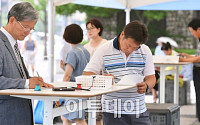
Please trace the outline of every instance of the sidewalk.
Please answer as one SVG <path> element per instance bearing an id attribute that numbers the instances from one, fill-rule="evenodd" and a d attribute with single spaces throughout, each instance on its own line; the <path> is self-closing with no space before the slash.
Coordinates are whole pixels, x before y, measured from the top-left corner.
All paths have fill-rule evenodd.
<path id="1" fill-rule="evenodd" d="M 181 106 L 180 111 L 180 125 L 198 125 L 198 121 L 196 117 L 196 105 L 195 104 L 193 105 L 187 105 Z"/>

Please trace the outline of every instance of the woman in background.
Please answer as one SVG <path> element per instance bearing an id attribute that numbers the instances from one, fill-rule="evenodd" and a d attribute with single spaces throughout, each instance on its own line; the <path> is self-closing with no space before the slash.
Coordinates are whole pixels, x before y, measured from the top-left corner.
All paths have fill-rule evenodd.
<path id="1" fill-rule="evenodd" d="M 165 54 L 166 55 L 176 56 L 179 54 L 177 52 L 173 50 L 171 45 L 168 41 L 167 43 L 162 43 L 162 45 L 161 49 Z"/>
<path id="2" fill-rule="evenodd" d="M 178 55 L 178 53 L 172 49 L 172 47 L 170 43 L 168 42 L 166 43 L 162 43 L 162 45 L 161 49 L 164 53 L 165 55 L 176 56 Z M 153 100 L 155 104 L 157 100 L 157 98 L 158 84 L 155 84 L 155 85 L 152 92 L 153 94 Z M 160 74 L 159 68 L 157 68 L 155 72 L 156 80 L 157 81 L 160 77 L 159 73 Z M 168 66 L 170 67 L 166 67 L 165 70 L 173 70 L 174 67 L 172 66 Z"/>
<path id="3" fill-rule="evenodd" d="M 35 65 L 35 56 L 37 52 L 37 45 L 36 41 L 32 39 L 32 35 L 31 32 L 28 36 L 28 40 L 25 41 L 24 46 L 22 52 L 25 56 L 25 61 L 27 69 L 29 70 L 29 66 L 31 66 L 32 72 L 33 77 L 34 75 L 35 66 L 34 68 Z"/>
<path id="4" fill-rule="evenodd" d="M 89 39 L 89 43 L 85 44 L 84 47 L 89 51 L 91 58 L 92 56 L 98 47 L 105 43 L 107 40 L 102 38 L 101 36 L 103 31 L 103 27 L 100 21 L 94 18 L 91 19 L 86 23 L 87 33 Z"/>
<path id="5" fill-rule="evenodd" d="M 89 51 L 90 55 L 90 57 L 92 57 L 97 48 L 104 44 L 104 43 L 108 41 L 107 40 L 102 38 L 101 36 L 103 31 L 103 27 L 101 23 L 98 19 L 93 18 L 91 19 L 86 23 L 87 33 L 89 39 L 89 43 L 85 44 L 84 47 Z M 97 112 L 96 114 L 97 120 L 96 124 L 99 125 L 103 125 L 102 116 L 102 112 Z M 97 96 L 96 98 L 97 100 L 101 100 L 101 96 Z M 87 118 L 87 112 L 86 114 L 86 120 Z"/>
<path id="6" fill-rule="evenodd" d="M 83 38 L 83 32 L 80 26 L 76 24 L 71 24 L 65 28 L 65 33 L 64 31 L 63 37 L 65 40 L 67 42 L 71 44 L 72 48 L 67 54 L 66 60 L 65 61 L 65 65 L 60 65 L 62 69 L 65 69 L 65 73 L 63 79 L 63 81 L 68 81 L 75 82 L 75 77 L 78 76 L 82 75 L 82 73 L 88 62 L 90 58 L 90 54 L 80 43 L 82 42 Z M 78 125 L 87 125 L 84 118 L 85 118 L 85 112 L 86 111 L 82 110 L 82 116 L 79 116 L 79 112 L 78 111 L 69 113 L 62 116 L 61 115 L 62 122 L 63 120 L 63 125 L 71 125 L 73 121 L 74 122 Z M 67 99 L 65 103 L 67 103 L 68 100 Z M 78 100 L 73 100 L 76 101 Z"/>

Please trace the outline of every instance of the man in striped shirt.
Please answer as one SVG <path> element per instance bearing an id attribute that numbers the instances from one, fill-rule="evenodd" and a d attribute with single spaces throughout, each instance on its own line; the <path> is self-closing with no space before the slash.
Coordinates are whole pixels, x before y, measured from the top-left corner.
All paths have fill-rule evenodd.
<path id="1" fill-rule="evenodd" d="M 115 83 L 119 82 L 122 77 L 126 75 L 137 75 L 144 76 L 144 81 L 137 84 L 137 87 L 120 91 L 106 94 L 102 96 L 102 101 L 103 119 L 104 125 L 112 125 L 110 124 L 119 125 L 151 125 L 149 118 L 149 114 L 146 108 L 145 103 L 145 93 L 152 89 L 155 84 L 156 79 L 155 78 L 154 66 L 153 61 L 152 54 L 149 48 L 144 44 L 147 40 L 148 36 L 148 32 L 146 26 L 138 21 L 133 21 L 126 25 L 120 35 L 106 43 L 97 49 L 90 61 L 86 67 L 83 74 L 86 75 L 94 75 L 102 73 L 108 76 L 108 74 L 114 76 L 114 81 Z"/>

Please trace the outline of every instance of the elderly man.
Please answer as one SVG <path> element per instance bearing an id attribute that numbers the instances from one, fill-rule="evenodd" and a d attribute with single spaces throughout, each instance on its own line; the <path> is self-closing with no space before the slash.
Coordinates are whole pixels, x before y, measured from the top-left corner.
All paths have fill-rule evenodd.
<path id="1" fill-rule="evenodd" d="M 196 93 L 196 102 L 197 112 L 199 123 L 200 121 L 200 84 L 199 80 L 200 82 L 200 76 L 199 78 L 200 74 L 200 19 L 193 19 L 188 25 L 190 31 L 195 38 L 198 39 L 196 54 L 195 56 L 192 56 L 185 53 L 180 53 L 186 58 L 180 58 L 179 61 L 182 62 L 192 62 L 194 63 L 193 70 L 193 77 L 194 85 Z"/>
<path id="2" fill-rule="evenodd" d="M 24 64 L 23 59 L 18 48 L 17 40 L 23 40 L 29 34 L 31 30 L 33 30 L 39 16 L 37 11 L 33 8 L 31 4 L 27 2 L 23 2 L 15 5 L 11 8 L 8 14 L 8 22 L 5 26 L 0 29 L 0 90 L 7 89 L 22 89 L 27 88 L 33 89 L 37 83 L 41 86 L 48 87 L 53 87 L 53 86 L 44 82 L 42 78 L 38 77 L 32 77 L 31 79 Z M 33 118 L 31 100 L 20 98 L 8 96 L 0 95 L 0 113 L 1 111 L 0 120 L 2 125 L 33 125 Z"/>
<path id="3" fill-rule="evenodd" d="M 146 108 L 145 101 L 145 93 L 152 89 L 155 84 L 156 79 L 155 78 L 153 59 L 150 48 L 143 44 L 147 41 L 148 33 L 147 29 L 145 25 L 137 21 L 132 21 L 124 27 L 123 31 L 117 37 L 101 46 L 94 54 L 90 61 L 86 67 L 83 74 L 88 75 L 101 74 L 102 70 L 104 75 L 110 75 L 114 76 L 115 83 L 119 82 L 122 77 L 126 75 L 135 75 L 144 76 L 144 82 L 138 83 L 136 88 L 133 88 L 117 92 L 106 94 L 102 96 L 103 121 L 104 125 L 130 125 L 134 124 L 141 125 L 150 125 L 151 123 L 149 119 L 149 114 Z M 116 107 L 115 102 L 119 102 L 117 106 L 121 112 L 120 117 L 115 118 L 115 111 Z M 105 74 L 109 72 L 111 74 Z"/>

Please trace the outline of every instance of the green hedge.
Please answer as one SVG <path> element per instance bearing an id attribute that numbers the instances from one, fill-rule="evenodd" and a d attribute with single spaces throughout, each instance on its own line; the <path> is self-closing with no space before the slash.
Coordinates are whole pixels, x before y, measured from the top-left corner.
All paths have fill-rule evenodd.
<path id="1" fill-rule="evenodd" d="M 192 55 L 194 55 L 196 53 L 196 49 L 175 49 L 176 52 L 181 53 L 186 53 Z"/>
<path id="2" fill-rule="evenodd" d="M 186 53 L 192 55 L 194 55 L 196 53 L 196 49 L 174 49 L 176 52 L 181 53 Z M 155 49 L 153 48 L 151 48 L 152 55 L 153 54 L 154 54 Z"/>

